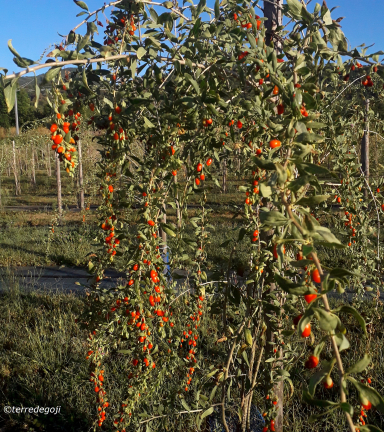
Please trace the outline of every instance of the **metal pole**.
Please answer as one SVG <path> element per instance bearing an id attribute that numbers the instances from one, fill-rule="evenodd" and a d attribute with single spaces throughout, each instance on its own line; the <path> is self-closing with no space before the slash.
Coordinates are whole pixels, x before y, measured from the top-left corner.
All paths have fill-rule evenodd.
<path id="1" fill-rule="evenodd" d="M 15 103 L 14 107 L 15 111 L 15 116 L 16 132 L 17 137 L 19 134 L 19 128 L 18 111 L 17 96 L 17 92 L 16 90 L 15 99 Z"/>

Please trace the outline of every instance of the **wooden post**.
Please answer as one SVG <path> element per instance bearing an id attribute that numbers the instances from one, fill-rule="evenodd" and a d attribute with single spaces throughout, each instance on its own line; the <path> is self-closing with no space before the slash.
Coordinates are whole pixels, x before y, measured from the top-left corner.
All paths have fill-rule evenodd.
<path id="1" fill-rule="evenodd" d="M 33 148 L 32 149 L 32 184 L 34 188 L 36 186 L 36 182 L 35 167 L 35 152 Z"/>
<path id="2" fill-rule="evenodd" d="M 57 189 L 57 199 L 59 215 L 61 216 L 62 214 L 62 202 L 61 185 L 61 181 L 60 162 L 59 155 L 60 154 L 56 153 L 56 169 Z"/>
<path id="3" fill-rule="evenodd" d="M 20 192 L 20 187 L 17 174 L 16 154 L 15 144 L 14 140 L 13 142 L 12 140 L 13 150 L 13 168 L 15 180 L 15 196 L 20 195 L 21 191 Z"/>
<path id="4" fill-rule="evenodd" d="M 84 202 L 84 192 L 83 179 L 82 160 L 82 149 L 81 142 L 79 139 L 78 143 L 78 147 L 79 167 L 79 180 L 80 190 L 79 194 L 80 200 L 80 206 L 81 210 L 84 210 L 85 207 Z M 89 152 L 89 147 L 88 150 Z"/>
<path id="5" fill-rule="evenodd" d="M 226 193 L 227 189 L 227 164 L 225 159 L 223 162 L 223 176 L 222 183 L 223 193 Z"/>
<path id="6" fill-rule="evenodd" d="M 369 111 L 369 99 L 366 99 L 365 104 L 365 131 L 361 143 L 361 163 L 363 172 L 368 183 L 369 183 L 369 178 L 370 174 L 369 169 L 369 119 L 368 115 Z M 365 200 L 367 200 L 369 191 L 365 185 L 364 190 L 364 194 Z"/>
<path id="7" fill-rule="evenodd" d="M 79 171 L 77 170 L 75 174 L 76 182 L 76 186 L 77 196 L 76 203 L 77 207 L 75 208 L 80 208 L 80 188 L 79 175 Z"/>
<path id="8" fill-rule="evenodd" d="M 47 151 L 48 149 L 47 156 L 47 167 L 48 175 L 50 178 L 52 174 L 51 169 L 51 150 L 49 142 L 47 144 Z"/>

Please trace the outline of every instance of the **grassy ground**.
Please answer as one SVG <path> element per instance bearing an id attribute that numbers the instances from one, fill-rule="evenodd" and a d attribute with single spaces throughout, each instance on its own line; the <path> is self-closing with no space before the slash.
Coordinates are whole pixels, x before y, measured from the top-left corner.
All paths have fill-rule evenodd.
<path id="1" fill-rule="evenodd" d="M 0 295 L 0 386 L 0 401 L 2 406 L 47 407 L 61 407 L 61 415 L 40 415 L 36 417 L 29 414 L 0 414 L 1 432 L 34 431 L 69 431 L 84 432 L 89 431 L 96 414 L 96 406 L 92 385 L 89 381 L 89 365 L 85 358 L 87 349 L 86 334 L 73 320 L 85 306 L 85 299 L 71 294 L 58 293 L 50 295 L 38 291 L 26 292 L 10 274 L 8 278 L 9 289 Z M 293 394 L 290 384 L 285 387 L 286 396 L 284 425 L 287 430 L 298 432 L 331 432 L 344 429 L 344 419 L 341 413 L 321 418 L 313 425 L 308 422 L 309 415 L 321 413 L 320 409 L 310 407 L 301 402 L 301 394 L 312 372 L 303 370 L 303 362 L 312 351 L 311 342 L 293 337 L 291 346 L 302 354 L 289 370 L 294 388 Z M 356 362 L 365 352 L 370 351 L 373 356 L 373 362 L 368 371 L 357 378 L 364 379 L 370 377 L 375 388 L 383 395 L 384 389 L 384 370 L 382 366 L 384 354 L 384 305 L 364 303 L 361 307 L 369 328 L 368 338 L 362 337 L 362 332 L 353 319 L 345 317 L 348 338 L 353 348 L 343 352 L 343 360 L 346 367 Z M 105 362 L 107 388 L 112 411 L 116 409 L 126 378 L 124 371 L 129 359 L 112 353 Z M 201 344 L 199 348 L 199 363 L 204 368 L 205 361 L 215 359 L 220 364 L 223 353 L 214 343 L 218 335 L 215 321 L 206 319 L 202 327 Z M 142 402 L 142 409 L 151 416 L 159 412 L 163 392 L 177 387 L 180 376 L 168 376 L 162 386 Z M 182 430 L 194 432 L 192 415 L 185 414 L 181 416 L 173 416 L 166 429 L 171 432 Z M 319 386 L 315 397 L 337 400 L 338 394 L 337 376 L 334 372 L 335 388 L 328 391 Z M 367 414 L 369 423 L 383 428 L 384 420 L 374 409 Z M 200 386 L 198 370 L 186 402 L 193 405 L 194 395 Z M 254 403 L 263 412 L 265 399 L 261 390 L 254 395 Z M 151 431 L 167 430 L 159 423 L 153 422 Z M 102 428 L 109 432 L 114 430 L 109 419 Z M 329 346 L 323 351 L 322 358 L 330 358 L 331 350 Z M 350 394 L 351 400 L 356 396 L 352 389 Z M 319 329 L 314 326 L 314 332 L 320 334 Z"/>
<path id="2" fill-rule="evenodd" d="M 0 266 L 45 265 L 69 265 L 81 266 L 87 263 L 86 255 L 92 250 L 91 243 L 97 231 L 97 216 L 95 210 L 86 211 L 85 223 L 83 223 L 83 212 L 76 212 L 66 211 L 59 225 L 55 230 L 54 235 L 50 235 L 50 226 L 54 220 L 57 198 L 54 192 L 56 188 L 56 181 L 53 170 L 52 176 L 48 177 L 46 171 L 41 170 L 36 173 L 36 186 L 32 187 L 29 177 L 21 177 L 22 196 L 14 196 L 13 177 L 1 176 L 2 203 L 8 206 L 21 206 L 25 208 L 38 205 L 46 207 L 44 211 L 12 211 L 0 210 Z M 246 180 L 233 177 L 228 182 L 228 191 L 223 193 L 211 183 L 206 184 L 214 189 L 208 194 L 208 203 L 217 204 L 212 206 L 213 212 L 210 217 L 216 227 L 207 251 L 214 263 L 220 263 L 224 254 L 224 250 L 219 245 L 229 238 L 237 239 L 238 231 L 234 231 L 240 219 L 232 219 L 234 208 L 229 206 L 234 203 L 241 206 L 243 202 L 244 194 L 238 192 L 237 187 L 241 184 L 245 184 Z M 75 182 L 66 175 L 62 176 L 62 190 L 64 209 L 71 205 L 75 205 L 77 188 Z M 249 250 L 249 239 L 245 239 L 234 257 L 235 262 L 243 260 Z M 100 203 L 91 189 L 92 193 L 86 196 L 86 203 L 98 205 Z M 175 222 L 175 210 L 170 208 L 167 212 L 168 221 Z M 188 204 L 197 205 L 199 198 L 196 193 Z M 191 216 L 195 213 L 196 209 L 191 208 L 189 212 Z M 172 247 L 172 238 L 169 243 Z"/>

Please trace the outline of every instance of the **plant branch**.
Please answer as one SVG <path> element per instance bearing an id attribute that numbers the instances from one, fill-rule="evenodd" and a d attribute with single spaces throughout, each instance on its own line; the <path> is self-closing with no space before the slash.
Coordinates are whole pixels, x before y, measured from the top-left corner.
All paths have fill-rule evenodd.
<path id="1" fill-rule="evenodd" d="M 332 345 L 339 371 L 340 379 L 340 398 L 342 403 L 346 402 L 346 395 L 344 391 L 343 385 L 344 377 L 344 370 L 343 365 L 340 354 L 335 337 L 335 336 L 331 334 L 331 341 Z M 293 214 L 292 209 L 286 199 L 284 193 L 281 193 L 282 202 L 286 208 L 288 214 L 293 223 L 297 228 L 301 234 L 304 234 L 302 227 L 297 221 Z M 321 265 L 316 253 L 312 251 L 311 255 L 321 277 L 325 275 L 324 274 Z M 345 412 L 345 414 L 349 428 L 351 432 L 355 432 L 355 428 L 351 417 L 349 413 Z M 322 300 L 326 311 L 330 312 L 329 302 L 326 294 L 324 293 L 322 296 Z"/>
<path id="2" fill-rule="evenodd" d="M 79 64 L 97 63 L 104 62 L 108 62 L 113 60 L 117 60 L 125 58 L 138 58 L 135 54 L 125 54 L 121 55 L 117 55 L 104 58 L 99 58 L 80 60 L 59 61 L 55 62 L 51 62 L 43 64 L 30 68 L 29 67 L 24 70 L 20 72 L 9 75 L 3 75 L 2 77 L 7 80 L 22 76 L 40 69 L 49 68 L 55 66 L 61 66 Z M 173 62 L 178 61 L 182 64 L 185 64 L 185 60 L 172 59 L 163 57 L 158 57 L 156 60 L 159 62 Z M 205 69 L 206 65 L 200 64 L 192 63 L 192 66 Z"/>

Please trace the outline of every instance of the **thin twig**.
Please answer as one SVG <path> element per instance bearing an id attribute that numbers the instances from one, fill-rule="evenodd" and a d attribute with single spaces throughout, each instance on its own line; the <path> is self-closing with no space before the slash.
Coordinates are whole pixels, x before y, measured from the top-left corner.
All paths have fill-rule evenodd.
<path id="1" fill-rule="evenodd" d="M 114 2 L 113 2 L 103 6 L 103 7 L 98 9 L 95 11 L 89 14 L 87 18 L 86 18 L 79 24 L 70 31 L 73 32 L 74 32 L 80 27 L 88 21 L 90 17 L 96 14 L 106 8 L 113 6 L 122 2 L 124 0 L 118 0 Z M 68 44 L 68 34 L 66 37 L 66 44 Z"/>
<path id="2" fill-rule="evenodd" d="M 146 423 L 155 419 L 160 418 L 166 417 L 172 415 L 177 415 L 193 413 L 200 412 L 204 410 L 205 409 L 200 409 L 198 410 L 184 411 L 172 414 L 163 415 L 157 416 L 151 418 L 140 422 L 140 424 Z M 220 402 L 219 404 L 211 405 L 211 407 L 220 406 L 221 404 Z"/>
<path id="3" fill-rule="evenodd" d="M 327 109 L 334 101 L 340 97 L 342 93 L 346 90 L 357 81 L 365 77 L 365 75 L 357 78 L 342 90 L 337 96 L 331 103 L 327 105 L 325 109 Z"/>

